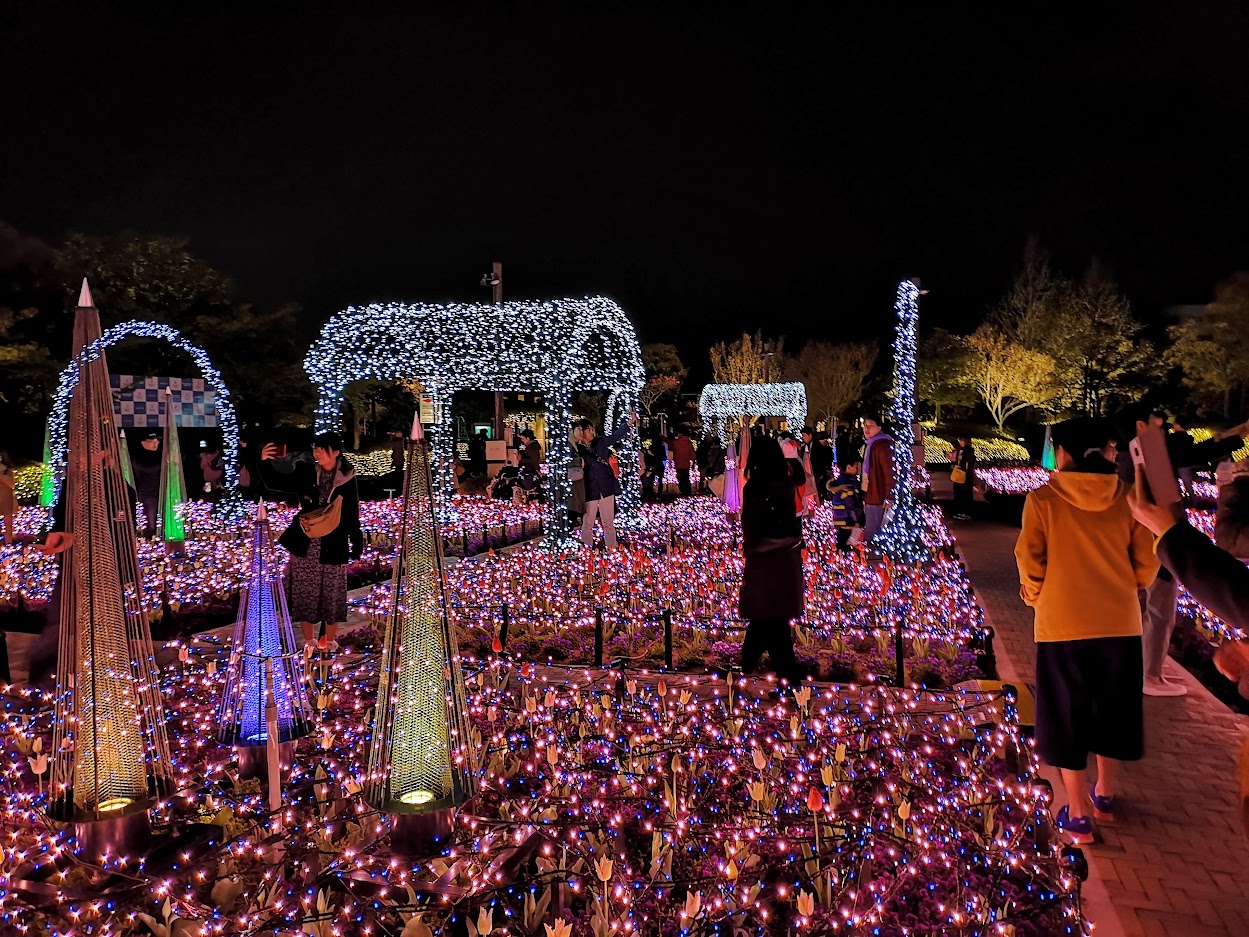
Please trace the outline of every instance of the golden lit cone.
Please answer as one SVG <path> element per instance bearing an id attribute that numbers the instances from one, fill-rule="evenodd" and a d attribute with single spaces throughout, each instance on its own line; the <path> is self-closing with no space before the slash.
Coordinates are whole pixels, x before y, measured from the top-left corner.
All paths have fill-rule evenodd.
<path id="1" fill-rule="evenodd" d="M 381 811 L 412 819 L 397 824 L 391 840 L 394 847 L 419 849 L 450 834 L 454 810 L 476 791 L 476 753 L 469 748 L 463 685 L 457 647 L 447 615 L 439 531 L 436 524 L 430 448 L 417 418 L 408 445 L 400 539 L 392 588 L 392 605 L 384 628 L 380 678 L 365 794 L 368 802 Z"/>

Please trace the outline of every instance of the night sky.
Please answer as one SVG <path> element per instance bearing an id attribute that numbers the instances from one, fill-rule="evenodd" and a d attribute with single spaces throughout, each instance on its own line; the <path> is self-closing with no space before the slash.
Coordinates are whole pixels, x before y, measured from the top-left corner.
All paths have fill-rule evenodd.
<path id="1" fill-rule="evenodd" d="M 1215 280 L 1249 264 L 1245 212 L 1249 167 L 1249 11 L 1239 3 L 1115 3 L 1116 12 L 1058 12 L 1049 4 L 927 4 L 913 15 L 849 12 L 841 5 L 645 3 L 406 4 L 408 14 L 370 14 L 362 3 L 322 16 L 319 4 L 150 4 L 141 18 L 117 12 L 118 4 L 10 3 L 0 12 L 0 54 L 7 92 L 0 149 L 0 219 L 55 242 L 70 230 L 182 234 L 193 250 L 236 278 L 240 299 L 303 302 L 310 332 L 342 305 L 381 299 L 488 299 L 477 280 L 495 258 L 504 262 L 507 296 L 542 297 L 603 292 L 626 306 L 645 341 L 671 340 L 700 362 L 709 342 L 756 326 L 791 339 L 885 337 L 896 279 L 919 274 L 928 288 L 924 324 L 970 329 L 1008 283 L 1028 235 L 1038 234 L 1063 268 L 1077 274 L 1095 254 L 1111 267 L 1144 319 L 1173 303 L 1206 302 Z"/>

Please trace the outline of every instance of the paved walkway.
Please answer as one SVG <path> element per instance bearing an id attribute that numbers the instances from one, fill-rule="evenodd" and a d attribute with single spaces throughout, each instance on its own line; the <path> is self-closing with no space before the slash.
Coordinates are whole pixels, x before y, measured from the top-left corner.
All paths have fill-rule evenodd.
<path id="1" fill-rule="evenodd" d="M 1249 717 L 1234 714 L 1175 662 L 1169 660 L 1167 675 L 1188 685 L 1190 695 L 1176 699 L 1145 698 L 1147 757 L 1122 771 L 1122 806 L 1115 826 L 1101 826 L 1099 843 L 1085 849 L 1094 874 L 1087 887 L 1090 914 L 1101 934 L 1123 933 L 1127 937 L 1244 937 L 1249 934 L 1249 837 L 1242 825 L 1236 779 L 1236 757 L 1249 736 Z M 953 524 L 973 584 L 997 635 L 999 661 L 1024 683 L 1033 683 L 1035 662 L 1031 611 L 1020 601 L 1013 548 L 1019 530 L 989 521 Z M 1066 800 L 1060 784 L 1055 784 L 1058 806 Z M 1112 908 L 1102 900 L 1101 887 Z"/>

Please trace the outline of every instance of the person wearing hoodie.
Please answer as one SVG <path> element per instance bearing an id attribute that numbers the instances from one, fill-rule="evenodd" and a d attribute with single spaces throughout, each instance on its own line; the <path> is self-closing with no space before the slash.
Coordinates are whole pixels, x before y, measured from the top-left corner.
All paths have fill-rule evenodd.
<path id="1" fill-rule="evenodd" d="M 1159 568 L 1150 532 L 1133 519 L 1127 495 L 1131 487 L 1117 479 L 1115 465 L 1103 455 L 1112 430 L 1103 420 L 1087 419 L 1068 420 L 1052 428 L 1059 470 L 1047 484 L 1027 495 L 1016 553 L 1023 602 L 1033 609 L 1036 647 L 1036 749 L 1043 762 L 1060 769 L 1068 799 L 1056 818 L 1057 825 L 1076 843 L 1093 842 L 1093 820 L 1114 821 L 1117 761 L 1139 760 L 1143 755 L 1142 620 L 1136 593 L 1153 582 Z M 1094 788 L 1087 787 L 1087 755 L 1096 755 L 1097 776 Z"/>
<path id="2" fill-rule="evenodd" d="M 320 433 L 313 441 L 312 462 L 292 461 L 289 473 L 280 470 L 272 463 L 278 453 L 276 445 L 269 443 L 262 448 L 260 471 L 267 486 L 272 490 L 289 493 L 297 498 L 299 512 L 277 542 L 290 554 L 289 585 L 291 618 L 301 624 L 306 645 L 317 643 L 315 631 L 318 622 L 325 626 L 322 647 L 337 651 L 336 635 L 340 624 L 347 620 L 347 563 L 361 558 L 364 542 L 359 513 L 359 498 L 354 471 L 342 454 L 343 444 L 338 432 Z M 337 523 L 328 531 L 314 537 L 305 531 L 301 518 L 329 506 L 332 519 L 336 502 Z"/>
<path id="3" fill-rule="evenodd" d="M 1183 684 L 1167 680 L 1162 671 L 1169 652 L 1171 637 L 1176 622 L 1179 587 L 1164 565 L 1155 581 L 1140 597 L 1144 618 L 1144 661 L 1145 677 L 1143 691 L 1146 695 L 1163 697 L 1184 696 L 1188 691 Z M 1243 438 L 1249 434 L 1249 424 L 1241 424 L 1200 443 L 1194 443 L 1188 434 L 1165 433 L 1165 440 L 1172 467 L 1177 472 L 1183 468 L 1223 461 L 1243 445 Z M 1120 447 L 1117 466 L 1120 479 L 1129 485 L 1133 482 L 1135 472 L 1128 444 L 1132 438 L 1149 428 L 1167 429 L 1165 415 L 1143 403 L 1134 403 L 1123 408 L 1117 416 L 1118 430 L 1123 443 Z"/>
<path id="4" fill-rule="evenodd" d="M 865 441 L 863 461 L 862 483 L 866 519 L 865 532 L 869 539 L 881 530 L 887 509 L 893 502 L 894 470 L 893 439 L 883 431 L 881 420 L 873 416 L 863 418 L 862 424 Z"/>

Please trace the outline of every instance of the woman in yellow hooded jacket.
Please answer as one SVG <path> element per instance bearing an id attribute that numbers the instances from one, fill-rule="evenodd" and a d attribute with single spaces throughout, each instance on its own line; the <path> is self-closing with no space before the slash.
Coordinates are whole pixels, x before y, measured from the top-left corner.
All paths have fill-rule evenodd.
<path id="1" fill-rule="evenodd" d="M 1023 601 L 1035 611 L 1036 669 L 1036 744 L 1040 759 L 1061 770 L 1069 802 L 1059 812 L 1056 823 L 1078 844 L 1094 840 L 1089 808 L 1100 822 L 1114 822 L 1115 761 L 1139 760 L 1143 753 L 1143 707 L 1142 622 L 1137 592 L 1154 580 L 1159 567 L 1150 533 L 1133 519 L 1127 499 L 1129 488 L 1116 478 L 1114 462 L 1104 455 L 1113 430 L 1101 420 L 1077 419 L 1058 424 L 1052 429 L 1059 472 L 1026 499 L 1021 532 L 1015 549 Z M 1087 787 L 1086 768 L 1089 753 L 1096 755 L 1097 777 L 1094 787 Z"/>

